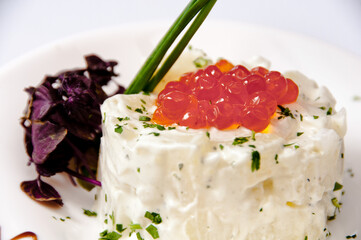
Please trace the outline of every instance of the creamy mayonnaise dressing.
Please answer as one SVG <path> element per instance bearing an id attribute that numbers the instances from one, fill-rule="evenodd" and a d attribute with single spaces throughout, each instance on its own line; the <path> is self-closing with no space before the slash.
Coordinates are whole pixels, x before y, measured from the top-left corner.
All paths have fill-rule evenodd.
<path id="1" fill-rule="evenodd" d="M 110 231 L 115 230 L 115 224 L 122 224 L 126 228 L 121 239 L 137 239 L 137 231 L 145 239 L 153 239 L 145 229 L 152 222 L 143 216 L 146 211 L 159 213 L 163 221 L 159 224 L 153 224 L 157 229 L 160 239 L 169 240 L 239 240 L 306 239 L 326 239 L 326 226 L 327 216 L 334 216 L 336 209 L 331 199 L 340 199 L 340 191 L 333 191 L 335 182 L 342 183 L 343 161 L 343 139 L 346 130 L 345 109 L 335 112 L 335 100 L 326 88 L 321 87 L 298 72 L 289 72 L 284 74 L 298 84 L 300 91 L 297 103 L 287 105 L 294 117 L 281 117 L 280 113 L 273 117 L 271 124 L 265 133 L 256 133 L 253 137 L 251 131 L 242 127 L 235 130 L 221 131 L 214 128 L 195 130 L 177 126 L 173 129 L 160 130 L 147 121 L 139 121 L 140 116 L 152 116 L 156 96 L 139 94 L 133 95 L 118 95 L 106 100 L 102 106 L 102 112 L 104 117 L 99 168 L 99 176 L 103 186 L 98 194 L 98 215 L 103 223 L 108 218 L 104 227 Z M 252 154 L 255 150 L 260 154 L 260 168 L 252 172 Z M 129 237 L 131 223 L 141 224 L 142 229 L 137 230 Z M 237 145 L 232 144 L 236 137 L 247 137 L 247 142 Z M 124 130 L 120 133 L 114 130 L 120 126 Z"/>

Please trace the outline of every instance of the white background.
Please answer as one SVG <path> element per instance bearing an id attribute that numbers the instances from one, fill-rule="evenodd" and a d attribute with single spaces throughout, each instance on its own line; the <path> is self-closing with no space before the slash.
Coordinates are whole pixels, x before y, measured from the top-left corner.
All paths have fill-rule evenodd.
<path id="1" fill-rule="evenodd" d="M 46 0 L 0 0 L 0 67 L 20 56 L 39 47 L 60 39 L 82 32 L 105 27 L 137 22 L 148 22 L 154 20 L 165 20 L 171 23 L 187 4 L 188 0 Z M 238 0 L 218 0 L 209 17 L 214 20 L 229 20 L 243 22 L 275 28 L 312 37 L 345 50 L 361 57 L 361 0 L 355 0 L 250 0 L 246 1 Z"/>

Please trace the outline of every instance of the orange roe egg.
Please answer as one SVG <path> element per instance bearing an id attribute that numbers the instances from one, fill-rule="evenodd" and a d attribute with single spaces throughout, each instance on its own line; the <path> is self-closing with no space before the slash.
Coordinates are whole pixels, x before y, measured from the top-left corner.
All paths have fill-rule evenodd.
<path id="1" fill-rule="evenodd" d="M 159 94 L 157 100 L 157 108 L 153 115 L 152 121 L 159 124 L 166 125 L 177 124 L 195 129 L 204 128 L 215 127 L 219 129 L 231 129 L 239 126 L 243 126 L 257 132 L 259 132 L 267 128 L 273 115 L 276 111 L 277 105 L 291 103 L 296 101 L 299 93 L 298 86 L 290 79 L 284 77 L 281 73 L 261 67 L 257 67 L 250 70 L 241 65 L 235 66 L 223 58 L 214 65 L 211 65 L 192 73 L 186 73 L 182 75 L 178 81 L 169 82 L 166 86 Z"/>

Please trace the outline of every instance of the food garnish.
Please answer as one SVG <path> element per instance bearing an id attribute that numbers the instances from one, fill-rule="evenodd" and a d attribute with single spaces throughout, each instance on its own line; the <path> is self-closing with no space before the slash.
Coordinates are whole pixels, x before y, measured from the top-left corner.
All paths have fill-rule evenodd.
<path id="1" fill-rule="evenodd" d="M 210 65 L 205 68 L 192 73 L 186 73 L 177 81 L 171 81 L 166 86 L 159 94 L 157 100 L 157 107 L 152 120 L 156 123 L 163 125 L 177 124 L 195 129 L 214 127 L 222 129 L 236 128 L 240 126 L 259 132 L 263 130 L 269 125 L 271 118 L 276 111 L 277 107 L 281 110 L 279 119 L 288 116 L 295 118 L 289 109 L 281 105 L 296 102 L 298 95 L 298 86 L 290 79 L 286 78 L 280 73 L 276 71 L 270 71 L 262 67 L 253 68 L 249 70 L 245 67 L 241 65 L 234 66 L 230 63 L 223 59 L 214 65 Z"/>
<path id="2" fill-rule="evenodd" d="M 96 172 L 101 132 L 101 117 L 100 106 L 109 95 L 103 91 L 102 87 L 108 84 L 116 74 L 114 72 L 114 67 L 117 63 L 113 61 L 106 62 L 94 55 L 85 56 L 87 67 L 83 69 L 62 72 L 56 76 L 47 76 L 38 87 L 30 87 L 25 90 L 30 96 L 25 115 L 22 119 L 21 123 L 25 130 L 25 138 L 26 150 L 29 157 L 29 164 L 35 165 L 38 176 L 35 180 L 21 182 L 21 189 L 29 196 L 37 201 L 50 202 L 62 206 L 63 202 L 58 192 L 50 185 L 43 181 L 43 177 L 50 177 L 60 172 L 64 172 L 71 176 L 80 179 L 79 183 L 88 189 L 95 185 L 102 185 L 96 179 Z M 124 87 L 118 86 L 116 93 L 124 93 Z"/>
<path id="3" fill-rule="evenodd" d="M 116 74 L 114 72 L 115 61 L 106 62 L 94 55 L 86 56 L 87 68 L 63 72 L 53 77 L 46 77 L 38 87 L 30 87 L 25 90 L 30 96 L 26 113 L 21 122 L 25 130 L 25 141 L 27 153 L 30 157 L 29 164 L 35 164 L 38 176 L 35 180 L 21 182 L 21 189 L 29 196 L 35 200 L 45 202 L 53 202 L 59 206 L 63 205 L 61 197 L 53 187 L 43 181 L 42 177 L 50 177 L 61 171 L 79 179 L 79 184 L 90 190 L 95 185 L 101 186 L 100 182 L 96 180 L 96 173 L 101 133 L 101 121 L 100 106 L 109 95 L 104 92 L 102 87 L 108 84 Z M 182 52 L 214 6 L 216 0 L 191 0 L 152 53 L 128 88 L 125 93 L 137 93 L 144 90 L 146 94 L 153 89 L 168 71 Z M 156 73 L 158 66 L 173 43 L 191 21 L 193 22 Z M 115 131 L 122 134 L 122 126 L 117 125 Z M 149 117 L 141 116 L 140 121 L 150 121 Z M 126 90 L 120 86 L 116 93 L 122 93 Z M 141 108 L 136 111 L 144 112 Z M 76 182 L 71 178 L 74 185 Z"/>

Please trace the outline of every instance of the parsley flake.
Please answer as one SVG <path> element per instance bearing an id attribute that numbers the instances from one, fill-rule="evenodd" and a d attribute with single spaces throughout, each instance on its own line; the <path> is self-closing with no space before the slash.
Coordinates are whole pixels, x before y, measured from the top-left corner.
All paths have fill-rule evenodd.
<path id="1" fill-rule="evenodd" d="M 261 157 L 259 152 L 257 151 L 252 151 L 252 162 L 251 169 L 253 173 L 255 170 L 259 170 L 260 166 L 260 161 Z"/>
<path id="2" fill-rule="evenodd" d="M 83 209 L 83 213 L 88 216 L 91 217 L 96 217 L 97 215 L 98 214 L 94 211 L 89 210 L 85 209 Z"/>
<path id="3" fill-rule="evenodd" d="M 296 143 L 291 143 L 287 144 L 282 145 L 285 147 L 286 147 L 294 145 Z"/>
<path id="4" fill-rule="evenodd" d="M 123 225 L 121 224 L 116 224 L 116 230 L 120 233 L 121 233 L 127 229 L 128 228 L 123 228 Z"/>
<path id="5" fill-rule="evenodd" d="M 222 151 L 224 148 L 225 147 L 221 144 L 219 144 L 219 147 Z"/>
<path id="6" fill-rule="evenodd" d="M 159 238 L 159 235 L 158 230 L 154 225 L 150 224 L 146 229 L 147 232 L 151 235 L 153 239 L 155 239 Z"/>
<path id="7" fill-rule="evenodd" d="M 129 226 L 131 231 L 133 231 L 137 230 L 142 229 L 141 225 L 137 223 L 131 223 Z"/>
<path id="8" fill-rule="evenodd" d="M 314 120 L 315 119 L 318 119 L 320 117 L 316 115 L 313 115 Z"/>
<path id="9" fill-rule="evenodd" d="M 119 117 L 117 118 L 120 122 L 124 120 L 124 121 L 129 120 L 131 119 L 129 117 L 125 117 L 123 118 Z"/>
<path id="10" fill-rule="evenodd" d="M 156 224 L 160 224 L 162 221 L 162 219 L 159 213 L 154 212 L 150 212 L 148 211 L 146 212 L 144 217 L 145 217 L 151 220 L 152 222 L 152 223 Z M 182 166 L 183 168 L 183 163 Z"/>
<path id="11" fill-rule="evenodd" d="M 137 232 L 136 235 L 138 240 L 144 240 L 141 236 L 139 232 Z"/>
<path id="12" fill-rule="evenodd" d="M 275 155 L 275 161 L 277 165 L 279 163 L 278 158 L 278 154 Z"/>
<path id="13" fill-rule="evenodd" d="M 154 132 L 152 132 L 147 135 L 152 135 L 153 134 L 155 136 L 160 136 L 160 133 Z"/>
<path id="14" fill-rule="evenodd" d="M 116 123 L 114 131 L 120 134 L 124 131 L 123 130 L 122 125 L 121 127 L 118 123 L 117 125 Z"/>
<path id="15" fill-rule="evenodd" d="M 355 239 L 357 236 L 357 234 L 352 234 L 354 235 L 348 235 L 347 234 L 346 239 Z"/>
<path id="16" fill-rule="evenodd" d="M 297 132 L 297 136 L 300 136 L 304 134 L 304 132 Z"/>
<path id="17" fill-rule="evenodd" d="M 101 239 L 100 237 L 99 240 L 118 240 L 122 235 L 114 231 L 110 232 L 109 232 L 106 230 L 100 233 L 100 235 Z"/>
<path id="18" fill-rule="evenodd" d="M 277 118 L 280 119 L 287 117 L 292 117 L 290 118 L 295 119 L 294 115 L 293 114 L 289 108 L 287 106 L 286 108 L 280 105 L 278 105 L 278 108 L 282 111 L 278 112 L 281 115 Z"/>
<path id="19" fill-rule="evenodd" d="M 136 108 L 135 111 L 141 114 L 143 114 L 143 110 L 140 108 Z"/>
<path id="20" fill-rule="evenodd" d="M 249 141 L 249 137 L 236 137 L 233 142 L 232 145 L 239 145 Z"/>
<path id="21" fill-rule="evenodd" d="M 327 112 L 326 115 L 332 115 L 332 111 L 333 111 L 332 107 L 330 107 Z"/>
<path id="22" fill-rule="evenodd" d="M 210 134 L 207 130 L 206 132 L 206 136 L 210 139 Z"/>
<path id="23" fill-rule="evenodd" d="M 149 121 L 152 119 L 150 117 L 146 116 L 139 116 L 139 121 Z"/>
<path id="24" fill-rule="evenodd" d="M 144 104 L 146 104 L 146 101 L 142 99 L 139 100 Z"/>
<path id="25" fill-rule="evenodd" d="M 333 191 L 337 191 L 343 188 L 343 185 L 339 184 L 341 183 L 335 182 Z"/>
<path id="26" fill-rule="evenodd" d="M 103 123 L 105 123 L 106 119 L 106 112 L 104 112 L 103 117 Z"/>

